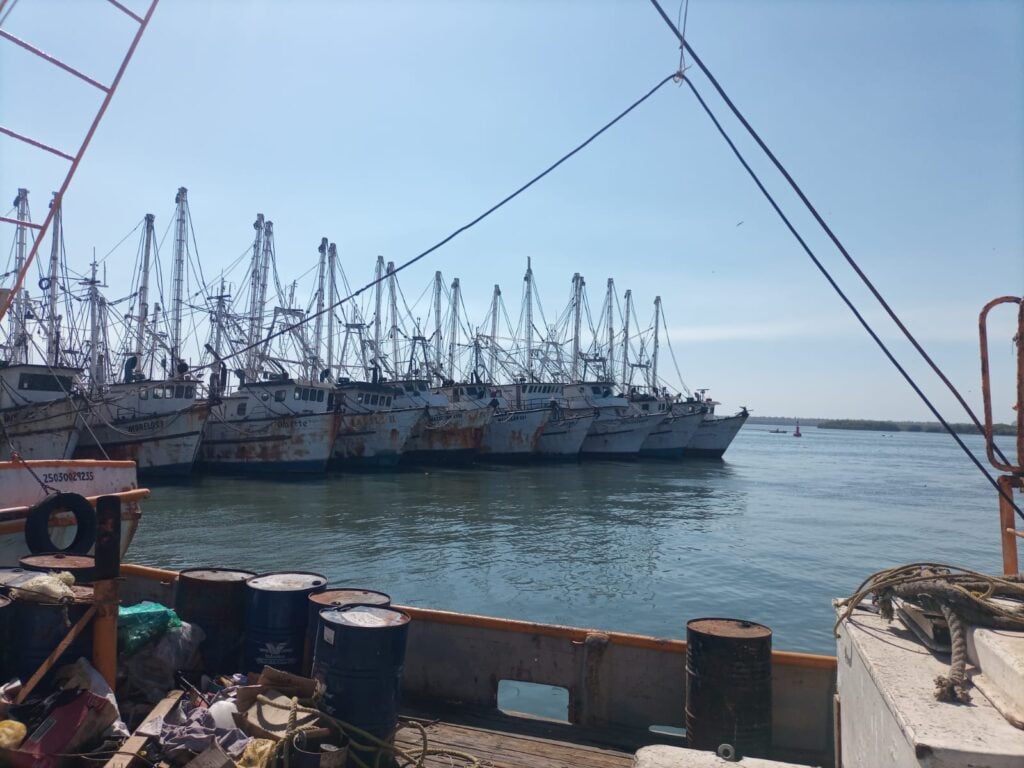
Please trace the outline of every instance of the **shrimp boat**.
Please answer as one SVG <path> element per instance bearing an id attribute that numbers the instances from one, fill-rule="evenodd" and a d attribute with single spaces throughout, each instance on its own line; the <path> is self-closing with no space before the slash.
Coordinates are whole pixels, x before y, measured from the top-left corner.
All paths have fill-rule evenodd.
<path id="1" fill-rule="evenodd" d="M 721 458 L 749 417 L 749 413 L 745 407 L 737 413 L 729 416 L 715 415 L 715 408 L 719 403 L 706 396 L 706 390 L 698 390 L 698 399 L 696 405 L 702 416 L 699 426 L 686 448 L 686 455 L 703 458 Z"/>

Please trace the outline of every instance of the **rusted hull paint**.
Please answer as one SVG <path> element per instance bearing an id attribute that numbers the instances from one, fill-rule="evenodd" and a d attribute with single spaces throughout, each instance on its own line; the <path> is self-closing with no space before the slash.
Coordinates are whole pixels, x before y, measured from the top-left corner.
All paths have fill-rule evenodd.
<path id="1" fill-rule="evenodd" d="M 650 434 L 641 446 L 641 455 L 658 458 L 674 458 L 683 456 L 687 448 L 700 426 L 704 416 L 698 412 L 693 414 L 671 415 L 661 421 Z"/>
<path id="2" fill-rule="evenodd" d="M 493 414 L 484 432 L 479 458 L 486 460 L 525 459 L 537 454 L 541 435 L 552 414 L 551 408 L 540 408 L 535 409 L 500 412 Z"/>
<path id="3" fill-rule="evenodd" d="M 219 409 L 215 409 L 208 423 L 201 445 L 202 466 L 213 471 L 248 473 L 278 472 L 317 473 L 325 471 L 333 448 L 337 431 L 337 413 L 328 413 L 250 418 L 223 419 Z"/>
<path id="4" fill-rule="evenodd" d="M 83 428 L 75 458 L 129 460 L 135 461 L 140 475 L 185 476 L 190 475 L 198 457 L 201 440 L 211 408 L 207 403 L 198 403 L 190 407 L 168 414 L 139 416 L 135 418 L 109 421 L 95 420 L 87 430 Z"/>
<path id="5" fill-rule="evenodd" d="M 485 430 L 492 416 L 492 409 L 488 408 L 473 409 L 451 409 L 437 414 L 424 412 L 408 441 L 402 456 L 402 463 L 426 463 L 430 464 L 471 463 L 479 453 Z"/>
<path id="6" fill-rule="evenodd" d="M 79 439 L 79 402 L 75 397 L 60 400 L 14 407 L 0 411 L 2 426 L 0 430 L 0 455 L 6 456 L 13 450 L 26 460 L 57 460 L 70 459 L 73 455 Z"/>
<path id="7" fill-rule="evenodd" d="M 548 459 L 578 459 L 584 441 L 596 417 L 592 412 L 581 415 L 563 413 L 560 417 L 549 420 L 541 434 L 538 449 L 539 454 Z"/>
<path id="8" fill-rule="evenodd" d="M 733 416 L 705 416 L 684 454 L 688 457 L 713 458 L 721 458 L 749 416 L 745 411 Z"/>
<path id="9" fill-rule="evenodd" d="M 334 445 L 331 466 L 342 469 L 385 467 L 397 465 L 410 436 L 424 414 L 419 408 L 367 413 L 340 413 L 337 435 Z"/>
<path id="10" fill-rule="evenodd" d="M 636 415 L 618 416 L 601 412 L 591 426 L 581 448 L 581 456 L 588 456 L 610 458 L 638 458 L 641 445 L 661 420 L 659 415 Z"/>

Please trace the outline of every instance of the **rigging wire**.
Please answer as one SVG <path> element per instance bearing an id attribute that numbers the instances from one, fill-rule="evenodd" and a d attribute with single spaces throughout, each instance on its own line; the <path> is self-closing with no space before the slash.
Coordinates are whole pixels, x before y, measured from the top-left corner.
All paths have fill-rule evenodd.
<path id="1" fill-rule="evenodd" d="M 396 267 L 391 274 L 397 274 L 439 249 L 507 204 L 580 152 L 650 98 L 677 75 L 675 71 L 662 79 L 653 87 L 585 140 L 537 175 L 495 204 L 430 247 Z M 224 360 L 231 358 L 262 345 L 350 301 L 386 279 L 386 274 L 367 283 L 354 292 L 346 296 L 320 312 L 310 314 L 296 323 L 274 332 L 257 342 L 246 346 L 222 358 Z"/>
<path id="2" fill-rule="evenodd" d="M 826 234 L 843 256 L 846 261 L 917 352 L 954 397 L 982 434 L 984 429 L 979 419 L 958 390 L 924 349 L 863 271 L 794 179 L 746 119 L 693 49 L 685 40 L 685 26 L 682 32 L 674 25 L 657 0 L 650 1 L 678 39 L 682 50 L 689 53 L 694 62 L 708 79 L 719 95 L 772 163 L 785 179 Z M 1009 463 L 999 448 L 993 443 L 993 448 L 1003 463 Z M 947 430 L 954 434 L 950 427 L 943 422 Z M 693 85 L 687 81 L 692 90 Z M 1015 507 L 1020 515 L 1020 509 Z"/>
<path id="3" fill-rule="evenodd" d="M 897 360 L 893 354 L 809 247 L 786 216 L 723 128 L 689 78 L 685 78 L 686 83 L 706 113 L 774 210 L 833 289 L 850 310 L 861 325 L 934 416 L 938 420 L 964 452 L 997 491 L 1013 508 L 1024 521 L 1024 513 L 1009 495 L 1005 493 L 990 473 L 943 417 L 907 371 Z"/>

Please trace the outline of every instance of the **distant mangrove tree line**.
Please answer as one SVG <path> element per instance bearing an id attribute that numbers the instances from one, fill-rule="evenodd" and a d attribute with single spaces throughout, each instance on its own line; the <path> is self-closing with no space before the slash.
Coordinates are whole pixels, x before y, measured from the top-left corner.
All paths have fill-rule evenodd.
<path id="1" fill-rule="evenodd" d="M 764 424 L 790 424 L 799 423 L 805 427 L 816 427 L 826 429 L 836 429 L 893 432 L 916 432 L 937 433 L 946 431 L 939 422 L 928 422 L 852 419 L 822 419 L 818 418 L 798 419 L 790 417 L 751 417 L 749 422 Z M 951 425 L 956 432 L 962 434 L 981 434 L 980 430 L 972 423 L 955 423 Z M 1017 434 L 1014 424 L 994 424 L 994 435 L 1011 436 Z"/>

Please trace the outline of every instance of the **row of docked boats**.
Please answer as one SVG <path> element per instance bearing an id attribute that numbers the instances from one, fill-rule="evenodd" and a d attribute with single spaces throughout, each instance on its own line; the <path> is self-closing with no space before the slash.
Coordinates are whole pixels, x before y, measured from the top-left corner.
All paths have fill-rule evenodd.
<path id="1" fill-rule="evenodd" d="M 704 391 L 671 394 L 657 375 L 661 303 L 657 298 L 652 330 L 630 334 L 630 318 L 636 316 L 628 290 L 621 331 L 613 323 L 614 286 L 609 279 L 601 344 L 581 344 L 581 317 L 589 314 L 581 275 L 575 275 L 564 335 L 551 325 L 538 343 L 532 314 L 542 312 L 528 262 L 524 303 L 525 339 L 501 338 L 496 323 L 503 310 L 497 285 L 488 319 L 491 331 L 465 340 L 459 279 L 447 290 L 438 272 L 434 280 L 434 335 L 423 336 L 418 318 L 408 330 L 399 314 L 394 266 L 377 259 L 371 308 L 363 310 L 336 303 L 339 268 L 335 246 L 322 239 L 315 291 L 306 309 L 296 305 L 294 283 L 286 299 L 279 285 L 272 223 L 257 215 L 244 294 L 232 302 L 223 276 L 217 292 L 188 286 L 191 223 L 185 187 L 176 194 L 174 251 L 169 280 L 157 273 L 157 286 L 169 286 L 169 296 L 150 296 L 150 273 L 160 268 L 152 213 L 144 217 L 132 294 L 109 302 L 96 267 L 74 288 L 67 272 L 60 213 L 54 216 L 50 266 L 39 282 L 41 299 L 22 289 L 13 298 L 0 372 L 0 436 L 5 448 L 24 459 L 133 459 L 143 474 L 188 475 L 197 466 L 216 471 L 297 472 L 497 461 L 703 456 L 721 457 L 746 419 L 746 411 L 721 417 Z M 207 300 L 208 340 L 199 353 L 200 333 L 183 334 L 190 308 L 187 295 Z M 19 221 L 31 221 L 26 189 L 15 198 Z M 17 272 L 23 267 L 26 236 L 19 227 L 15 251 Z M 279 305 L 268 309 L 268 288 L 276 285 Z M 119 317 L 114 307 L 129 300 L 129 311 Z M 75 323 L 73 302 L 85 307 Z"/>

